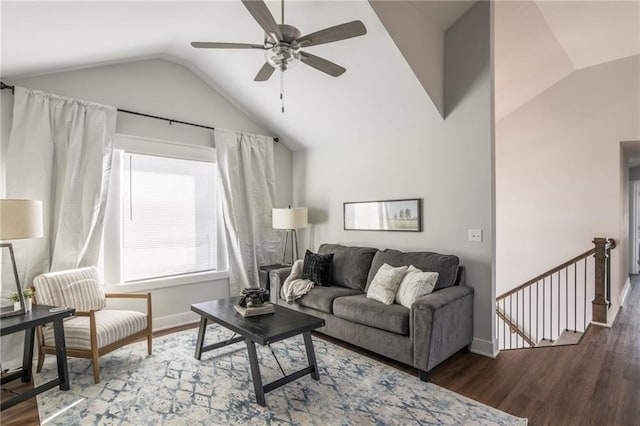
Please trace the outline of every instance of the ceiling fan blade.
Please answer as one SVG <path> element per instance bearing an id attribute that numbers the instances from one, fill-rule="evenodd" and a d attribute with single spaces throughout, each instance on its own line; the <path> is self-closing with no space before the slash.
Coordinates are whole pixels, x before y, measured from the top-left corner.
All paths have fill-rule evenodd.
<path id="1" fill-rule="evenodd" d="M 334 63 L 327 60 L 311 54 L 305 52 L 301 52 L 301 61 L 306 64 L 316 69 L 332 76 L 337 77 L 343 74 L 346 70 L 346 69 Z"/>
<path id="2" fill-rule="evenodd" d="M 242 0 L 242 2 L 252 16 L 264 30 L 268 34 L 275 36 L 274 38 L 278 41 L 282 40 L 282 34 L 279 27 L 264 1 L 260 0 Z"/>
<path id="3" fill-rule="evenodd" d="M 269 63 L 265 62 L 265 63 L 254 78 L 254 81 L 267 81 L 271 76 L 275 70 Z"/>
<path id="4" fill-rule="evenodd" d="M 192 42 L 191 45 L 195 48 L 211 48 L 234 49 L 266 49 L 263 45 L 254 44 L 238 43 L 214 42 Z"/>
<path id="5" fill-rule="evenodd" d="M 301 37 L 296 40 L 298 44 L 303 47 L 318 45 L 342 40 L 363 35 L 367 33 L 366 28 L 361 21 L 354 21 L 324 29 Z"/>

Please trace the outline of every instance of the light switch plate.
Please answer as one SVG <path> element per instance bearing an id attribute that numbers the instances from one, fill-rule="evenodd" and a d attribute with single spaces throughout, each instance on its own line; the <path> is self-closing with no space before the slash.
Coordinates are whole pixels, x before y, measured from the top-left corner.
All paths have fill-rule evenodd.
<path id="1" fill-rule="evenodd" d="M 480 229 L 470 229 L 468 232 L 468 238 L 469 242 L 482 242 L 482 230 Z"/>

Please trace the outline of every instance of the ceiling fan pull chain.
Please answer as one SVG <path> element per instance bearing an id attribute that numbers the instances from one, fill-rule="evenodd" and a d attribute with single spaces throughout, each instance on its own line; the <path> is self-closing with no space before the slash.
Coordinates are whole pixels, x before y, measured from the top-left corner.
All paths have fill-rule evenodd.
<path id="1" fill-rule="evenodd" d="M 283 114 L 285 112 L 284 103 L 284 73 L 282 70 L 280 73 L 280 92 L 281 108 Z"/>

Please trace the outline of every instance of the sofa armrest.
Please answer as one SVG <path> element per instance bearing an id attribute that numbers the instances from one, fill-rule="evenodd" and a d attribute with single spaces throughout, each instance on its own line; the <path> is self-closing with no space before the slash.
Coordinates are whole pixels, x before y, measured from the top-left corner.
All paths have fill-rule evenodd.
<path id="1" fill-rule="evenodd" d="M 461 349 L 470 344 L 473 338 L 473 305 L 474 291 L 472 287 L 463 286 L 454 286 L 439 290 L 416 301 L 411 307 L 410 320 L 410 332 L 414 345 L 414 367 L 424 371 L 428 371 Z"/>
<path id="2" fill-rule="evenodd" d="M 269 276 L 270 290 L 270 303 L 278 304 L 280 297 L 280 293 L 281 287 L 284 282 L 291 272 L 292 267 L 286 267 L 277 269 L 270 271 Z"/>

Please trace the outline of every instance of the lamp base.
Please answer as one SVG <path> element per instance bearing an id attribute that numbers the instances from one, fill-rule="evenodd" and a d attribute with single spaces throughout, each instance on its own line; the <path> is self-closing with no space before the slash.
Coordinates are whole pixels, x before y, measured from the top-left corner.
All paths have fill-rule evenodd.
<path id="1" fill-rule="evenodd" d="M 282 262 L 280 262 L 284 265 L 292 265 L 299 258 L 297 238 L 297 233 L 295 229 L 287 229 L 285 236 L 285 243 L 283 251 Z M 291 240 L 291 262 L 287 264 L 285 259 L 288 245 L 289 244 L 289 240 Z M 295 251 L 295 260 L 294 258 L 294 249 Z"/>
<path id="2" fill-rule="evenodd" d="M 19 310 L 15 310 L 15 306 L 11 306 L 7 307 L 11 310 L 3 310 L 0 314 L 0 318 L 8 317 L 13 316 L 20 315 L 25 313 L 25 303 L 24 296 L 22 291 L 17 269 L 15 258 L 13 250 L 11 243 L 0 243 L 0 248 L 4 247 L 8 248 L 12 264 L 14 276 L 16 284 L 16 290 L 20 301 L 15 303 L 20 305 Z"/>

